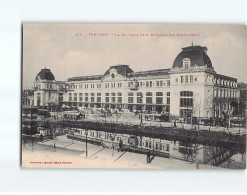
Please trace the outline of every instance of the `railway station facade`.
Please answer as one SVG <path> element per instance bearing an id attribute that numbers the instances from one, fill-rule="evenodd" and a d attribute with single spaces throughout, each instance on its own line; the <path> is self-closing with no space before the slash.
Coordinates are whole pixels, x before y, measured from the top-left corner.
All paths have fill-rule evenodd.
<path id="1" fill-rule="evenodd" d="M 121 64 L 112 66 L 102 75 L 85 76 L 68 78 L 64 81 L 56 81 L 54 76 L 49 69 L 42 69 L 35 78 L 34 87 L 34 106 L 42 106 L 55 105 L 105 109 L 122 110 L 132 112 L 139 111 L 143 111 L 147 113 L 160 113 L 183 117 L 187 116 L 204 117 L 222 117 L 222 111 L 226 111 L 230 112 L 233 109 L 232 104 L 238 102 L 239 94 L 237 87 L 237 79 L 216 73 L 208 56 L 206 47 L 193 46 L 184 47 L 175 59 L 171 68 L 138 72 L 134 72 L 129 65 L 123 65 Z"/>

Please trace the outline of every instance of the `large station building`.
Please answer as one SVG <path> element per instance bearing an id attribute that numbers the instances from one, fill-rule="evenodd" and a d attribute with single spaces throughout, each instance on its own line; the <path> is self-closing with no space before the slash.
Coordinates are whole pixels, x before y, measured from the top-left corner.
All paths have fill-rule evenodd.
<path id="1" fill-rule="evenodd" d="M 35 78 L 34 87 L 34 106 L 62 105 L 91 108 L 115 109 L 133 112 L 140 110 L 149 113 L 161 113 L 183 117 L 187 116 L 204 117 L 222 117 L 222 111 L 231 111 L 233 102 L 238 102 L 239 93 L 237 87 L 237 79 L 227 76 L 219 74 L 215 72 L 211 61 L 207 53 L 207 48 L 200 46 L 190 46 L 182 48 L 182 50 L 175 59 L 170 69 L 164 69 L 136 72 L 133 71 L 129 65 L 118 65 L 110 66 L 103 75 L 98 75 L 75 77 L 69 78 L 65 81 L 56 81 L 54 76 L 49 69 L 42 69 Z"/>

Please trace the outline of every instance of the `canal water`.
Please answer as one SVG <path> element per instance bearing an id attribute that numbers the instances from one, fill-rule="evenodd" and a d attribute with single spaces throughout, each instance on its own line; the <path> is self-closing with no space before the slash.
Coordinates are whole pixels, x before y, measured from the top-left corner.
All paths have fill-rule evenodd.
<path id="1" fill-rule="evenodd" d="M 126 134 L 121 134 L 101 131 L 80 129 L 76 128 L 75 130 L 71 128 L 69 133 L 67 134 L 67 138 L 90 143 L 117 150 L 123 150 L 138 153 L 145 154 L 167 158 L 172 158 L 180 160 L 194 163 L 198 164 L 202 164 L 227 168 L 232 169 L 246 169 L 246 153 L 240 153 L 237 149 L 227 148 L 222 148 L 214 146 L 209 146 L 179 141 L 174 141 L 162 139 L 153 138 L 141 136 L 137 136 Z"/>

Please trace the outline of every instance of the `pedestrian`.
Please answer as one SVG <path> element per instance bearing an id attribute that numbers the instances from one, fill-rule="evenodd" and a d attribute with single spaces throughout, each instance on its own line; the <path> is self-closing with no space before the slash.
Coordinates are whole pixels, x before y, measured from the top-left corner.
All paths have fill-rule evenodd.
<path id="1" fill-rule="evenodd" d="M 43 134 L 41 132 L 40 137 L 40 141 L 43 142 Z"/>
<path id="2" fill-rule="evenodd" d="M 197 160 L 196 165 L 196 169 L 199 169 L 199 164 Z"/>
<path id="3" fill-rule="evenodd" d="M 120 150 L 122 153 L 122 149 L 123 145 L 122 140 L 120 140 L 119 145 L 118 153 Z"/>
<path id="4" fill-rule="evenodd" d="M 151 156 L 150 151 L 148 151 L 147 156 L 147 163 L 150 163 L 150 154 Z"/>

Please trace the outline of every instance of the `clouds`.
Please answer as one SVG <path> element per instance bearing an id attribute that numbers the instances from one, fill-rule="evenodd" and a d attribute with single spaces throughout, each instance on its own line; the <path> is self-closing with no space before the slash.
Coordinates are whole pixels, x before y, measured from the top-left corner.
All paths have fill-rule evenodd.
<path id="1" fill-rule="evenodd" d="M 25 24 L 23 34 L 23 66 L 24 64 L 23 74 L 24 86 L 30 86 L 39 70 L 46 67 L 51 69 L 57 80 L 64 80 L 69 77 L 98 74 L 103 74 L 111 66 L 117 64 L 129 64 L 134 71 L 167 68 L 172 67 L 173 61 L 182 48 L 189 45 L 192 40 L 197 44 L 208 46 L 210 57 L 216 70 L 220 73 L 244 78 L 240 79 L 246 81 L 244 75 L 240 74 L 238 68 L 242 68 L 246 66 L 244 59 L 243 38 L 242 28 L 213 25 L 204 26 L 192 25 L 160 25 L 156 24 L 148 25 L 131 24 L 121 25 L 101 24 L 97 25 L 93 24 L 87 24 L 83 25 L 77 24 Z M 114 33 L 198 33 L 201 37 L 132 37 L 128 36 L 124 37 L 115 37 L 111 35 Z M 75 37 L 76 33 L 88 34 L 89 33 L 109 33 L 110 37 L 87 37 L 89 36 Z M 235 72 L 231 69 L 233 63 L 236 67 Z"/>

